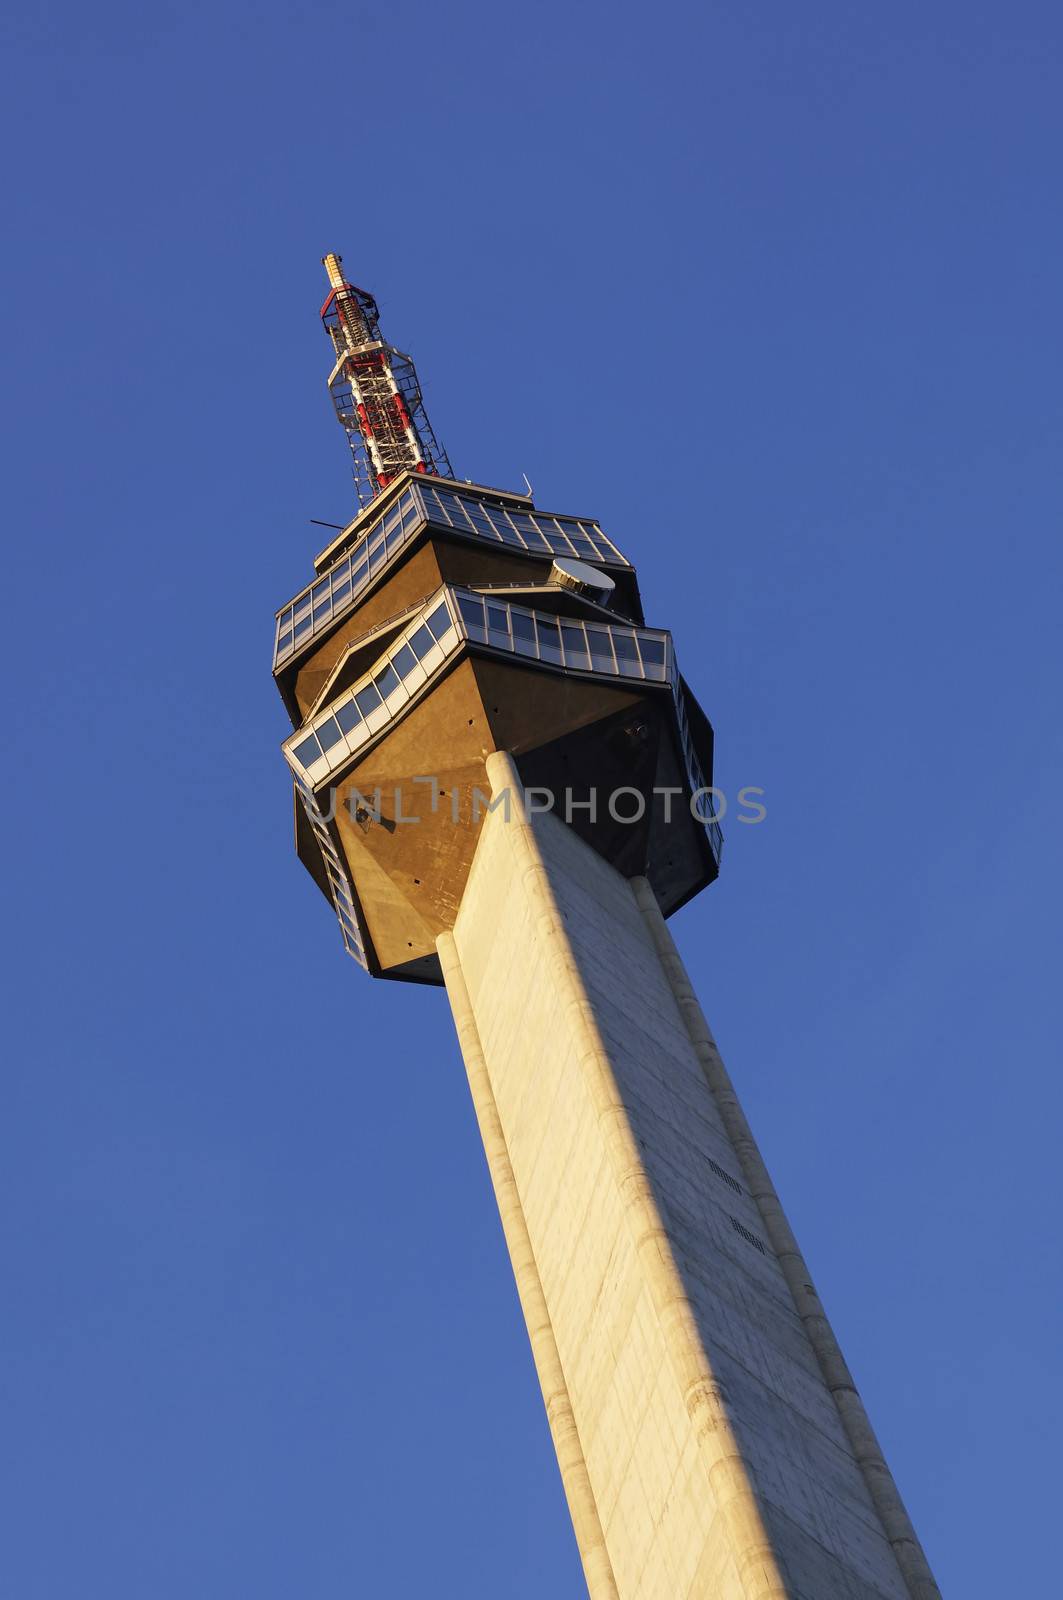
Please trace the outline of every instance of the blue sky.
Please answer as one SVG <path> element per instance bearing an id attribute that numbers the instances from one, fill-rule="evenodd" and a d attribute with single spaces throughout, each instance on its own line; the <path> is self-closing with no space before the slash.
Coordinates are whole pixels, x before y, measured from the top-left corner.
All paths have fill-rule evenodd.
<path id="1" fill-rule="evenodd" d="M 14 1600 L 329 1600 L 342 1596 L 579 1597 L 581 1580 L 455 1042 L 442 996 L 362 978 L 291 848 L 282 709 L 269 680 L 272 611 L 306 582 L 324 521 L 352 514 L 346 447 L 326 397 L 320 255 L 332 248 L 379 299 L 387 335 L 416 355 L 433 421 L 460 475 L 516 488 L 527 471 L 544 507 L 593 514 L 639 568 L 649 620 L 673 627 L 684 668 L 715 724 L 722 787 L 764 786 L 767 822 L 731 830 L 721 881 L 674 920 L 683 951 L 946 1595 L 1043 1593 L 1053 1544 L 1059 1415 L 1059 492 L 1060 13 L 1049 4 L 592 6 L 119 4 L 27 6 L 4 24 L 10 63 L 1 118 L 14 169 L 3 258 L 8 616 L 6 1065 L 0 1145 L 0 1402 L 2 1417 L 0 1592 Z"/>

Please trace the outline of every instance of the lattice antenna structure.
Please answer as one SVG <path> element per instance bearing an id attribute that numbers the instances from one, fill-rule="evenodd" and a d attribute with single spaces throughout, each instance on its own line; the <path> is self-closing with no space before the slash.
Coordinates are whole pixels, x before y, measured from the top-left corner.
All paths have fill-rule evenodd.
<path id="1" fill-rule="evenodd" d="M 320 314 L 337 359 L 328 380 L 335 411 L 347 435 L 353 458 L 353 473 L 360 506 L 366 506 L 401 472 L 410 471 L 450 478 L 454 475 L 445 452 L 437 441 L 426 414 L 414 363 L 410 357 L 382 339 L 379 324 L 379 312 L 373 296 L 344 279 L 341 256 L 330 253 L 323 258 L 331 288 Z"/>

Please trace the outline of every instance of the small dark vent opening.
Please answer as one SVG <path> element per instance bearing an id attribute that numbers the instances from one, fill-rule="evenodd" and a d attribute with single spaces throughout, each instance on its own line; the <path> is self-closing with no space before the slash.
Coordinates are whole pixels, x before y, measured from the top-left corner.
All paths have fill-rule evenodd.
<path id="1" fill-rule="evenodd" d="M 742 1225 L 734 1216 L 729 1216 L 735 1231 L 762 1254 L 767 1254 L 763 1241 L 754 1233 Z"/>
<path id="2" fill-rule="evenodd" d="M 710 1167 L 714 1174 L 729 1186 L 735 1193 L 740 1195 L 744 1192 L 740 1183 L 729 1173 L 711 1158 L 707 1158 Z"/>

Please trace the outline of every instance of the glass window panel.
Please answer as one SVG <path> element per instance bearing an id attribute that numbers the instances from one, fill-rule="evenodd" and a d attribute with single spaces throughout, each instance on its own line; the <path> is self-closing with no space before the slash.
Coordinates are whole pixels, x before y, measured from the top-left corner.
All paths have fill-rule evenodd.
<path id="1" fill-rule="evenodd" d="M 467 625 L 482 631 L 484 626 L 484 617 L 483 604 L 480 600 L 468 595 L 459 594 L 458 599 L 460 611 Z"/>
<path id="2" fill-rule="evenodd" d="M 392 664 L 402 677 L 407 676 L 416 663 L 416 658 L 407 645 L 403 644 L 394 654 L 392 658 Z"/>
<path id="3" fill-rule="evenodd" d="M 321 624 L 321 622 L 329 617 L 331 613 L 331 601 L 327 600 L 321 605 L 314 608 L 313 617 L 315 627 Z"/>
<path id="4" fill-rule="evenodd" d="M 333 583 L 333 605 L 338 606 L 343 603 L 346 598 L 349 594 L 351 589 L 351 584 L 349 575 L 345 575 L 339 580 Z"/>
<path id="5" fill-rule="evenodd" d="M 536 549 L 549 548 L 549 544 L 543 532 L 532 518 L 527 519 L 529 526 L 524 530 L 523 525 L 525 519 L 521 518 L 522 530 L 525 534 L 525 538 L 529 548 Z"/>
<path id="6" fill-rule="evenodd" d="M 647 667 L 653 666 L 663 667 L 665 656 L 664 640 L 659 639 L 643 637 L 640 640 L 640 648 L 643 660 Z"/>
<path id="7" fill-rule="evenodd" d="M 293 635 L 290 628 L 285 632 L 281 633 L 278 639 L 278 650 L 283 651 L 292 645 Z"/>
<path id="8" fill-rule="evenodd" d="M 323 750 L 327 751 L 341 740 L 341 732 L 335 718 L 331 717 L 316 727 L 316 733 Z"/>
<path id="9" fill-rule="evenodd" d="M 589 664 L 589 654 L 585 635 L 581 626 L 573 623 L 562 623 L 561 630 L 564 647 L 566 665 L 585 667 Z"/>
<path id="10" fill-rule="evenodd" d="M 336 711 L 336 718 L 344 733 L 349 733 L 362 722 L 362 716 L 354 700 L 349 700 Z"/>
<path id="11" fill-rule="evenodd" d="M 488 624 L 491 629 L 504 633 L 508 636 L 509 628 L 508 613 L 507 609 L 488 603 L 487 610 Z"/>
<path id="12" fill-rule="evenodd" d="M 621 629 L 613 629 L 613 640 L 618 660 L 622 662 L 638 662 L 638 656 L 634 634 Z"/>
<path id="13" fill-rule="evenodd" d="M 356 693 L 354 697 L 359 709 L 364 716 L 368 716 L 371 712 L 379 707 L 381 703 L 381 697 L 374 684 L 370 683 Z"/>
<path id="14" fill-rule="evenodd" d="M 535 620 L 537 628 L 540 648 L 551 648 L 558 652 L 560 647 L 560 637 L 558 623 L 551 618 L 537 616 Z"/>
<path id="15" fill-rule="evenodd" d="M 446 525 L 450 525 L 450 518 L 443 497 L 434 489 L 421 491 L 424 495 L 427 509 L 429 516 L 441 521 Z"/>
<path id="16" fill-rule="evenodd" d="M 535 636 L 534 620 L 531 616 L 524 612 L 514 609 L 512 613 L 512 625 L 514 636 L 519 640 L 534 640 Z"/>
<path id="17" fill-rule="evenodd" d="M 307 633 L 311 626 L 311 616 L 308 614 L 295 624 L 294 636 L 298 639 Z"/>
<path id="18" fill-rule="evenodd" d="M 327 577 L 312 587 L 311 596 L 314 606 L 318 606 L 329 598 L 330 588 L 329 580 Z"/>
<path id="19" fill-rule="evenodd" d="M 352 582 L 354 586 L 360 585 L 365 579 L 368 569 L 367 556 L 363 553 L 358 562 L 352 565 Z"/>
<path id="20" fill-rule="evenodd" d="M 399 687 L 400 681 L 398 674 L 389 663 L 381 672 L 376 675 L 374 681 L 381 695 L 385 698 Z"/>
<path id="21" fill-rule="evenodd" d="M 612 671 L 614 666 L 613 654 L 608 631 L 588 624 L 586 628 L 593 664 L 597 670 Z"/>
<path id="22" fill-rule="evenodd" d="M 419 658 L 423 658 L 434 646 L 434 641 L 428 629 L 422 625 L 409 639 L 409 645 Z"/>
<path id="23" fill-rule="evenodd" d="M 442 638 L 452 625 L 451 617 L 445 602 L 441 602 L 426 619 L 427 625 L 437 640 Z"/>
<path id="24" fill-rule="evenodd" d="M 322 753 L 316 736 L 312 734 L 293 749 L 293 756 L 304 767 L 308 766 L 320 757 Z"/>

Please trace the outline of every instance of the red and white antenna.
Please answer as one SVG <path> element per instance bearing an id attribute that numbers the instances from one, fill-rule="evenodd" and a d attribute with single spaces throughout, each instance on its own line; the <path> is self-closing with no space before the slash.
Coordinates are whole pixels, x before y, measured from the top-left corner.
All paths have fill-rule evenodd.
<path id="1" fill-rule="evenodd" d="M 354 476 L 360 505 L 365 506 L 403 470 L 449 477 L 454 476 L 445 452 L 436 440 L 426 414 L 412 358 L 381 339 L 377 304 L 371 295 L 349 283 L 343 276 L 341 256 L 331 253 L 322 259 L 332 287 L 320 313 L 337 358 L 328 383 L 338 417 L 346 431 L 354 460 Z"/>

